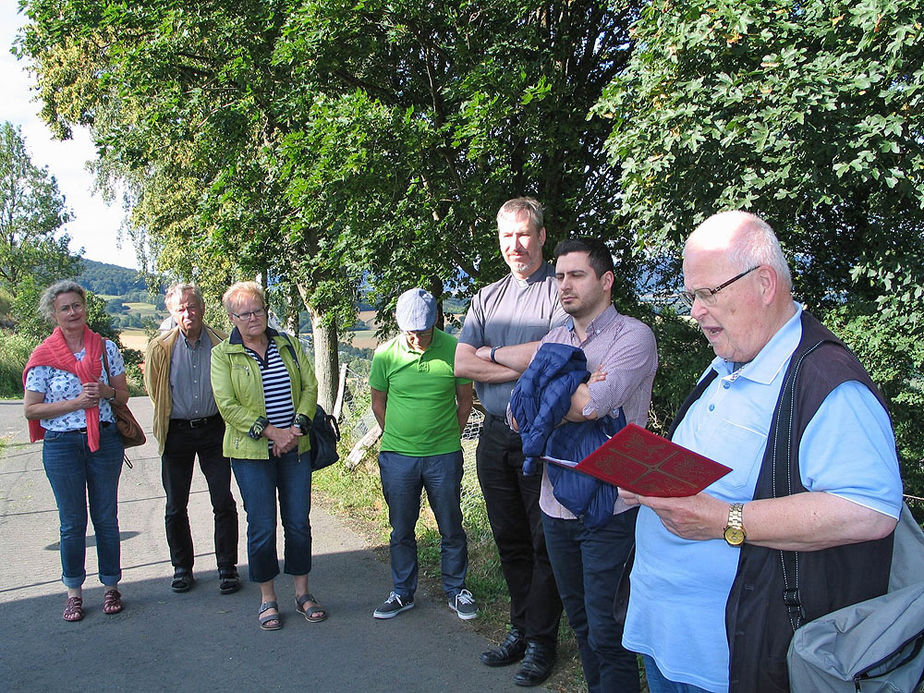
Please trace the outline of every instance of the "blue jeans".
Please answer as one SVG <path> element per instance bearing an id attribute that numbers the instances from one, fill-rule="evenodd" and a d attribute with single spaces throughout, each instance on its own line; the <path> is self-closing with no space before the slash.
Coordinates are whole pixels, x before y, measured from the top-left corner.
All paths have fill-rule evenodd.
<path id="1" fill-rule="evenodd" d="M 412 598 L 418 585 L 418 565 L 415 529 L 419 516 L 422 488 L 426 489 L 428 500 L 437 522 L 441 538 L 441 563 L 444 592 L 451 598 L 464 589 L 467 570 L 467 538 L 462 525 L 461 498 L 461 482 L 463 474 L 462 452 L 423 457 L 409 457 L 393 452 L 382 451 L 378 456 L 383 493 L 389 509 L 389 518 L 392 529 L 390 540 L 390 558 L 395 593 L 406 598 Z"/>
<path id="2" fill-rule="evenodd" d="M 241 494 L 247 518 L 247 541 L 249 565 L 249 577 L 252 582 L 263 583 L 274 579 L 280 573 L 276 542 L 277 514 L 277 493 L 284 534 L 284 573 L 292 575 L 307 575 L 311 568 L 311 530 L 309 520 L 311 484 L 311 470 L 307 455 L 302 462 L 296 449 L 280 457 L 271 457 L 267 460 L 232 459 L 231 463 Z"/>
<path id="3" fill-rule="evenodd" d="M 591 693 L 613 691 L 626 692 L 639 691 L 639 674 L 636 655 L 621 646 L 622 630 L 613 617 L 614 601 L 627 556 L 634 542 L 635 523 L 638 510 L 636 508 L 613 516 L 607 524 L 594 529 L 585 528 L 581 519 L 556 519 L 543 513 L 542 517 L 549 556 L 563 605 L 577 640 L 588 689 Z"/>
<path id="4" fill-rule="evenodd" d="M 644 664 L 650 693 L 710 693 L 709 691 L 691 684 L 680 683 L 669 680 L 661 673 L 654 660 L 647 655 L 643 655 Z"/>
<path id="5" fill-rule="evenodd" d="M 117 584 L 121 578 L 120 555 L 120 537 L 118 521 L 118 487 L 122 466 L 124 447 L 115 425 L 100 426 L 100 449 L 91 453 L 87 441 L 87 435 L 78 431 L 59 432 L 46 430 L 43 445 L 43 465 L 56 499 L 60 522 L 60 551 L 63 574 L 62 581 L 68 588 L 80 588 L 86 579 L 85 561 L 88 501 L 96 539 L 99 579 L 104 585 L 111 586 Z"/>

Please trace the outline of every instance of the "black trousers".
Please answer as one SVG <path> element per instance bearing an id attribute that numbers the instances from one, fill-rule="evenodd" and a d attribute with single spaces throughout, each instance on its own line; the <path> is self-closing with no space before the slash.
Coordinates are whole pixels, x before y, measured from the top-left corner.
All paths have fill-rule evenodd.
<path id="1" fill-rule="evenodd" d="M 556 645 L 562 606 L 547 552 L 539 504 L 541 475 L 524 476 L 522 472 L 523 457 L 520 436 L 509 428 L 503 418 L 488 414 L 485 419 L 476 454 L 478 476 L 511 601 L 509 622 L 526 634 L 527 639 L 549 646 Z"/>
<path id="2" fill-rule="evenodd" d="M 198 454 L 200 468 L 207 482 L 214 515 L 214 541 L 218 569 L 235 567 L 238 559 L 238 518 L 235 500 L 230 489 L 231 475 L 230 460 L 222 455 L 224 424 L 219 415 L 204 424 L 193 428 L 183 420 L 171 420 L 162 458 L 162 481 L 166 496 L 165 526 L 172 566 L 192 570 L 194 562 L 194 552 L 187 508 L 195 459 Z"/>

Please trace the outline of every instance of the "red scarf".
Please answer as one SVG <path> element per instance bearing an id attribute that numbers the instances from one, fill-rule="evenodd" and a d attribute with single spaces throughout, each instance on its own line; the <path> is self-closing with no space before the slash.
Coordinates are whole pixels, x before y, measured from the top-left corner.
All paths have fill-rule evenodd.
<path id="1" fill-rule="evenodd" d="M 56 327 L 51 335 L 33 350 L 23 373 L 23 383 L 25 388 L 26 376 L 29 370 L 37 366 L 48 366 L 72 373 L 83 383 L 99 381 L 102 369 L 101 360 L 103 341 L 101 336 L 85 325 L 84 330 L 84 344 L 86 352 L 84 358 L 78 362 L 67 344 L 60 327 Z M 88 442 L 90 450 L 95 453 L 99 448 L 99 407 L 95 406 L 85 410 Z M 28 421 L 31 442 L 44 439 L 45 431 L 37 419 Z"/>

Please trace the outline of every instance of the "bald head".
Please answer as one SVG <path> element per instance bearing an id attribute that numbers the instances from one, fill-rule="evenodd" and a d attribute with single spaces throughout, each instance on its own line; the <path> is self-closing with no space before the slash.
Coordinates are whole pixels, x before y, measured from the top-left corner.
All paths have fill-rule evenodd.
<path id="1" fill-rule="evenodd" d="M 683 261 L 685 291 L 696 294 L 690 314 L 698 323 L 718 356 L 734 362 L 751 361 L 795 312 L 791 294 L 791 275 L 778 241 L 771 227 L 755 215 L 738 211 L 729 211 L 714 215 L 701 224 L 691 235 L 684 246 Z"/>
<path id="2" fill-rule="evenodd" d="M 691 250 L 712 251 L 724 254 L 731 263 L 741 267 L 740 271 L 759 265 L 769 266 L 775 271 L 782 289 L 791 293 L 792 281 L 789 267 L 773 229 L 761 218 L 751 213 L 732 210 L 714 214 L 697 227 L 687 240 L 684 247 L 684 259 Z"/>

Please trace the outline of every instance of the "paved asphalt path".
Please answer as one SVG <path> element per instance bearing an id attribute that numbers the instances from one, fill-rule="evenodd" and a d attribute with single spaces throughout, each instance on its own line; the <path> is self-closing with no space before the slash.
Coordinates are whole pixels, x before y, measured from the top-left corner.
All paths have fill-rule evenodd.
<path id="1" fill-rule="evenodd" d="M 87 580 L 84 586 L 85 620 L 70 624 L 61 618 L 65 598 L 58 551 L 59 528 L 56 506 L 41 463 L 41 443 L 29 444 L 21 401 L 0 401 L 0 435 L 11 441 L 0 461 L 0 691 L 217 691 L 221 690 L 378 691 L 523 691 L 512 684 L 515 667 L 491 669 L 480 664 L 478 654 L 490 644 L 449 610 L 442 596 L 418 592 L 416 608 L 387 621 L 373 620 L 372 612 L 389 592 L 390 572 L 356 533 L 317 506 L 311 510 L 314 550 L 310 587 L 331 615 L 326 622 L 314 624 L 295 613 L 292 578 L 280 575 L 276 586 L 285 625 L 281 631 L 261 632 L 258 625 L 259 588 L 247 580 L 245 519 L 236 484 L 233 489 L 239 506 L 241 534 L 239 554 L 244 587 L 234 595 L 220 595 L 212 545 L 212 513 L 203 476 L 196 470 L 189 508 L 196 552 L 196 586 L 186 594 L 173 594 L 168 585 L 172 573 L 163 529 L 164 495 L 160 480 L 160 462 L 151 431 L 152 405 L 147 397 L 132 398 L 130 406 L 149 436 L 147 445 L 129 450 L 134 469 L 123 468 L 120 492 L 124 612 L 113 616 L 103 615 L 91 522 L 88 529 Z"/>

